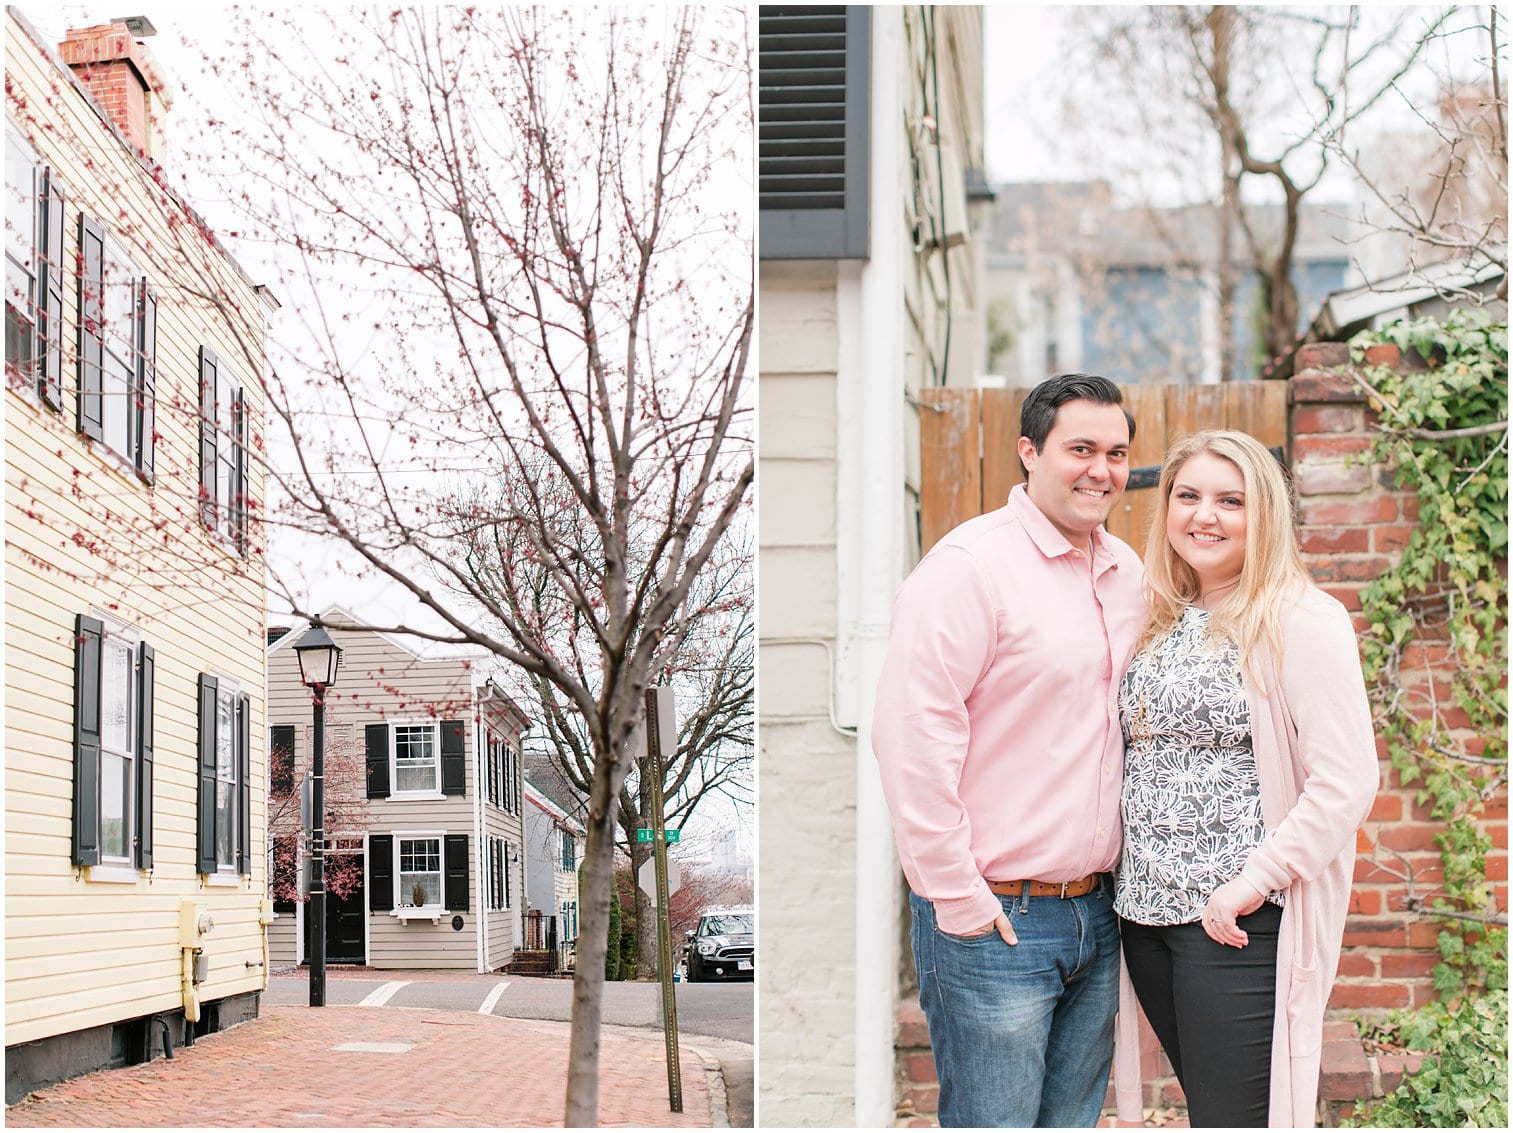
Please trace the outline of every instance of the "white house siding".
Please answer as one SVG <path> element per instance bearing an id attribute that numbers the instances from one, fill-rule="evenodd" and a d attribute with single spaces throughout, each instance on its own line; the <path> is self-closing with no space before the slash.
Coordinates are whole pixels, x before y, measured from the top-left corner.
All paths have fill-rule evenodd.
<path id="1" fill-rule="evenodd" d="M 561 920 L 563 903 L 571 903 L 579 912 L 579 928 L 581 924 L 577 869 L 562 870 L 562 841 L 564 832 L 573 835 L 575 862 L 581 863 L 583 855 L 583 839 L 580 826 L 573 820 L 565 818 L 554 805 L 530 787 L 526 802 L 525 826 L 527 889 L 528 908 L 539 910 L 545 915 L 558 918 L 558 941 L 572 939 L 577 935 Z"/>
<path id="2" fill-rule="evenodd" d="M 463 659 L 424 659 L 384 635 L 357 629 L 350 615 L 332 610 L 322 617 L 325 626 L 343 651 L 337 681 L 326 697 L 326 732 L 350 727 L 356 760 L 363 764 L 366 724 L 390 721 L 463 720 L 466 759 L 465 794 L 432 799 L 368 799 L 368 836 L 403 833 L 468 836 L 469 908 L 464 912 L 445 912 L 439 925 L 427 920 L 403 920 L 385 910 L 366 912 L 367 964 L 377 968 L 447 968 L 479 970 L 478 917 L 489 917 L 488 969 L 509 962 L 514 936 L 507 912 L 489 913 L 479 896 L 487 852 L 477 836 L 475 804 L 481 804 L 487 829 L 519 845 L 523 840 L 520 821 L 475 796 L 483 787 L 476 758 L 472 663 Z M 295 724 L 295 755 L 299 776 L 309 766 L 310 691 L 300 683 L 295 643 L 304 630 L 298 627 L 268 650 L 270 724 Z M 293 932 L 282 941 L 276 963 L 293 964 Z M 368 902 L 372 874 L 371 848 L 365 849 L 364 903 Z M 504 736 L 517 747 L 522 718 Z M 456 915 L 464 920 L 460 931 L 452 926 Z"/>
<path id="3" fill-rule="evenodd" d="M 836 527 L 837 358 L 837 270 L 833 263 L 767 263 L 761 265 L 759 530 L 761 631 L 760 830 L 759 1028 L 764 1035 L 782 1035 L 782 1041 L 761 1044 L 761 1109 L 779 1124 L 846 1127 L 854 1124 L 855 888 L 844 879 L 855 854 L 855 741 L 831 728 L 830 701 L 837 634 Z M 824 963 L 815 963 L 816 910 L 822 910 Z"/>
<path id="4" fill-rule="evenodd" d="M 508 843 L 505 867 L 509 874 L 508 901 L 506 909 L 487 911 L 487 968 L 495 971 L 509 962 L 519 941 L 521 920 L 526 901 L 523 873 L 525 854 L 522 818 L 494 807 L 484 801 L 484 861 L 486 861 L 487 837 L 503 838 Z M 486 903 L 488 891 L 485 877 L 481 872 L 474 887 L 475 892 L 482 892 Z M 512 864 L 507 860 L 510 854 L 520 859 Z"/>
<path id="5" fill-rule="evenodd" d="M 203 343 L 220 352 L 243 381 L 251 421 L 261 422 L 262 303 L 223 252 L 193 235 L 185 247 L 168 223 L 192 234 L 181 207 L 160 192 L 13 10 L 6 10 L 7 109 L 22 135 L 60 179 L 66 192 L 62 413 L 44 409 L 32 391 L 7 385 L 5 415 L 6 487 L 6 841 L 6 1045 L 10 1046 L 181 1007 L 179 913 L 182 900 L 200 902 L 216 921 L 205 943 L 211 974 L 199 989 L 202 1002 L 259 990 L 264 986 L 259 908 L 263 895 L 263 571 L 260 558 L 242 559 L 215 541 L 198 522 L 198 349 Z M 75 617 L 104 612 L 126 623 L 155 649 L 154 867 L 117 884 L 71 864 Z M 75 435 L 79 290 L 74 276 L 81 210 L 102 220 L 158 291 L 156 483 L 150 489 L 98 446 Z M 206 887 L 196 869 L 198 675 L 209 670 L 235 679 L 251 701 L 251 875 L 225 887 Z M 219 290 L 246 320 L 235 337 L 211 308 L 188 293 L 208 284 Z M 256 459 L 249 470 L 249 493 L 260 503 L 263 480 Z M 198 277 L 194 290 L 176 285 L 183 276 Z M 129 530 L 156 532 L 149 540 L 127 535 Z M 238 340 L 254 352 L 243 362 Z"/>

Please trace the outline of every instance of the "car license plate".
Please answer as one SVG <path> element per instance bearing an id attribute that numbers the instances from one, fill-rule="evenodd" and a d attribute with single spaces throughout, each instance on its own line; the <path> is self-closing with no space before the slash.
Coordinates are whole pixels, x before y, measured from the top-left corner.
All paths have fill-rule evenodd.
<path id="1" fill-rule="evenodd" d="M 738 961 L 738 970 L 744 971 L 752 969 L 752 961 L 744 959 Z"/>

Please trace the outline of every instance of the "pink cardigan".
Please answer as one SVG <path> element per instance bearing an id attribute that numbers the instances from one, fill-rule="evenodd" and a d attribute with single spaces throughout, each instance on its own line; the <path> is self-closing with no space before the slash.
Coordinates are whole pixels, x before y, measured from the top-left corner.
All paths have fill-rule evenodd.
<path id="1" fill-rule="evenodd" d="M 1376 746 L 1354 631 L 1348 614 L 1339 602 L 1310 585 L 1283 614 L 1281 667 L 1262 649 L 1256 657 L 1257 686 L 1246 666 L 1245 686 L 1267 835 L 1240 873 L 1261 892 L 1286 889 L 1286 901 L 1279 934 L 1269 1113 L 1270 1127 L 1313 1127 L 1315 1120 L 1324 1012 L 1336 973 L 1355 862 L 1355 833 L 1369 812 L 1380 780 Z M 1142 1117 L 1137 1003 L 1126 973 L 1122 978 L 1115 1073 L 1119 1119 L 1137 1122 Z"/>

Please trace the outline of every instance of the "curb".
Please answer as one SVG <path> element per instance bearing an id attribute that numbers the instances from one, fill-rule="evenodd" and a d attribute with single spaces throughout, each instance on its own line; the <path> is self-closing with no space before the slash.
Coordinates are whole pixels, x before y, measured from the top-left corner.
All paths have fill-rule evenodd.
<path id="1" fill-rule="evenodd" d="M 730 1128 L 727 1092 L 723 1072 L 719 1060 L 700 1048 L 684 1043 L 679 1043 L 683 1048 L 697 1055 L 701 1060 L 709 1097 L 710 1119 L 710 1128 Z"/>

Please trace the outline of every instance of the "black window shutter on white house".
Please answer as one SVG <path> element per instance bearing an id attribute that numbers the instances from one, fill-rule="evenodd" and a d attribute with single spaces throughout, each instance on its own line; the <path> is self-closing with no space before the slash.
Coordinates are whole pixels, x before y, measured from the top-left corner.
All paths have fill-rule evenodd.
<path id="1" fill-rule="evenodd" d="M 155 651 L 144 642 L 139 645 L 138 736 L 136 795 L 136 822 L 137 838 L 135 863 L 138 868 L 149 869 L 153 867 L 153 824 L 154 718 Z"/>
<path id="2" fill-rule="evenodd" d="M 216 525 L 217 511 L 216 485 L 217 433 L 216 405 L 219 363 L 216 354 L 206 346 L 200 346 L 200 493 L 202 522 L 213 529 Z"/>
<path id="3" fill-rule="evenodd" d="M 197 868 L 201 874 L 214 874 L 217 870 L 215 832 L 216 768 L 216 722 L 218 691 L 218 681 L 213 677 L 201 673 L 199 680 L 198 824 L 197 829 Z"/>
<path id="4" fill-rule="evenodd" d="M 101 745 L 100 700 L 103 622 L 83 615 L 76 617 L 75 660 L 74 767 L 72 830 L 72 861 L 78 865 L 98 865 L 100 860 L 99 821 L 99 770 Z"/>
<path id="5" fill-rule="evenodd" d="M 390 784 L 388 746 L 389 728 L 387 724 L 368 724 L 365 729 L 367 798 L 386 798 L 390 793 Z"/>
<path id="6" fill-rule="evenodd" d="M 759 256 L 763 259 L 867 258 L 869 251 L 868 195 L 871 14 L 866 5 L 761 5 L 758 16 L 759 44 Z"/>
<path id="7" fill-rule="evenodd" d="M 448 911 L 465 912 L 469 910 L 469 882 L 468 859 L 469 839 L 467 835 L 447 834 L 445 838 L 444 869 L 445 873 L 445 906 Z"/>
<path id="8" fill-rule="evenodd" d="M 465 743 L 465 723 L 459 719 L 441 722 L 441 771 L 442 793 L 446 795 L 465 795 L 466 762 Z"/>
<path id="9" fill-rule="evenodd" d="M 368 843 L 369 899 L 369 911 L 386 911 L 393 908 L 393 894 L 394 840 L 392 835 L 370 835 Z"/>
<path id="10" fill-rule="evenodd" d="M 247 416 L 244 390 L 237 388 L 233 396 L 232 410 L 234 457 L 234 478 L 231 501 L 222 501 L 222 506 L 230 510 L 234 543 L 239 553 L 245 555 L 247 551 L 248 507 L 246 446 L 247 442 Z"/>
<path id="11" fill-rule="evenodd" d="M 97 442 L 104 439 L 102 394 L 104 297 L 103 290 L 104 228 L 92 218 L 80 215 L 80 268 L 78 284 L 78 393 L 77 397 L 78 431 Z"/>
<path id="12" fill-rule="evenodd" d="M 136 403 L 133 407 L 136 444 L 135 463 L 143 478 L 149 482 L 154 479 L 155 465 L 156 320 L 158 303 L 155 289 L 143 278 L 138 286 L 138 302 L 141 308 L 139 326 Z"/>
<path id="13" fill-rule="evenodd" d="M 250 730 L 250 698 L 243 693 L 236 700 L 235 754 L 237 781 L 237 794 L 236 869 L 238 874 L 248 875 L 252 872 L 251 839 Z"/>
<path id="14" fill-rule="evenodd" d="M 270 795 L 280 798 L 291 796 L 294 792 L 296 780 L 295 763 L 295 727 L 291 725 L 275 725 L 270 730 L 269 766 L 270 770 Z"/>
<path id="15" fill-rule="evenodd" d="M 45 218 L 41 228 L 43 237 L 38 275 L 41 291 L 40 314 L 39 391 L 45 404 L 54 411 L 62 411 L 62 399 L 63 271 L 65 195 L 55 171 L 44 169 L 42 195 Z"/>

